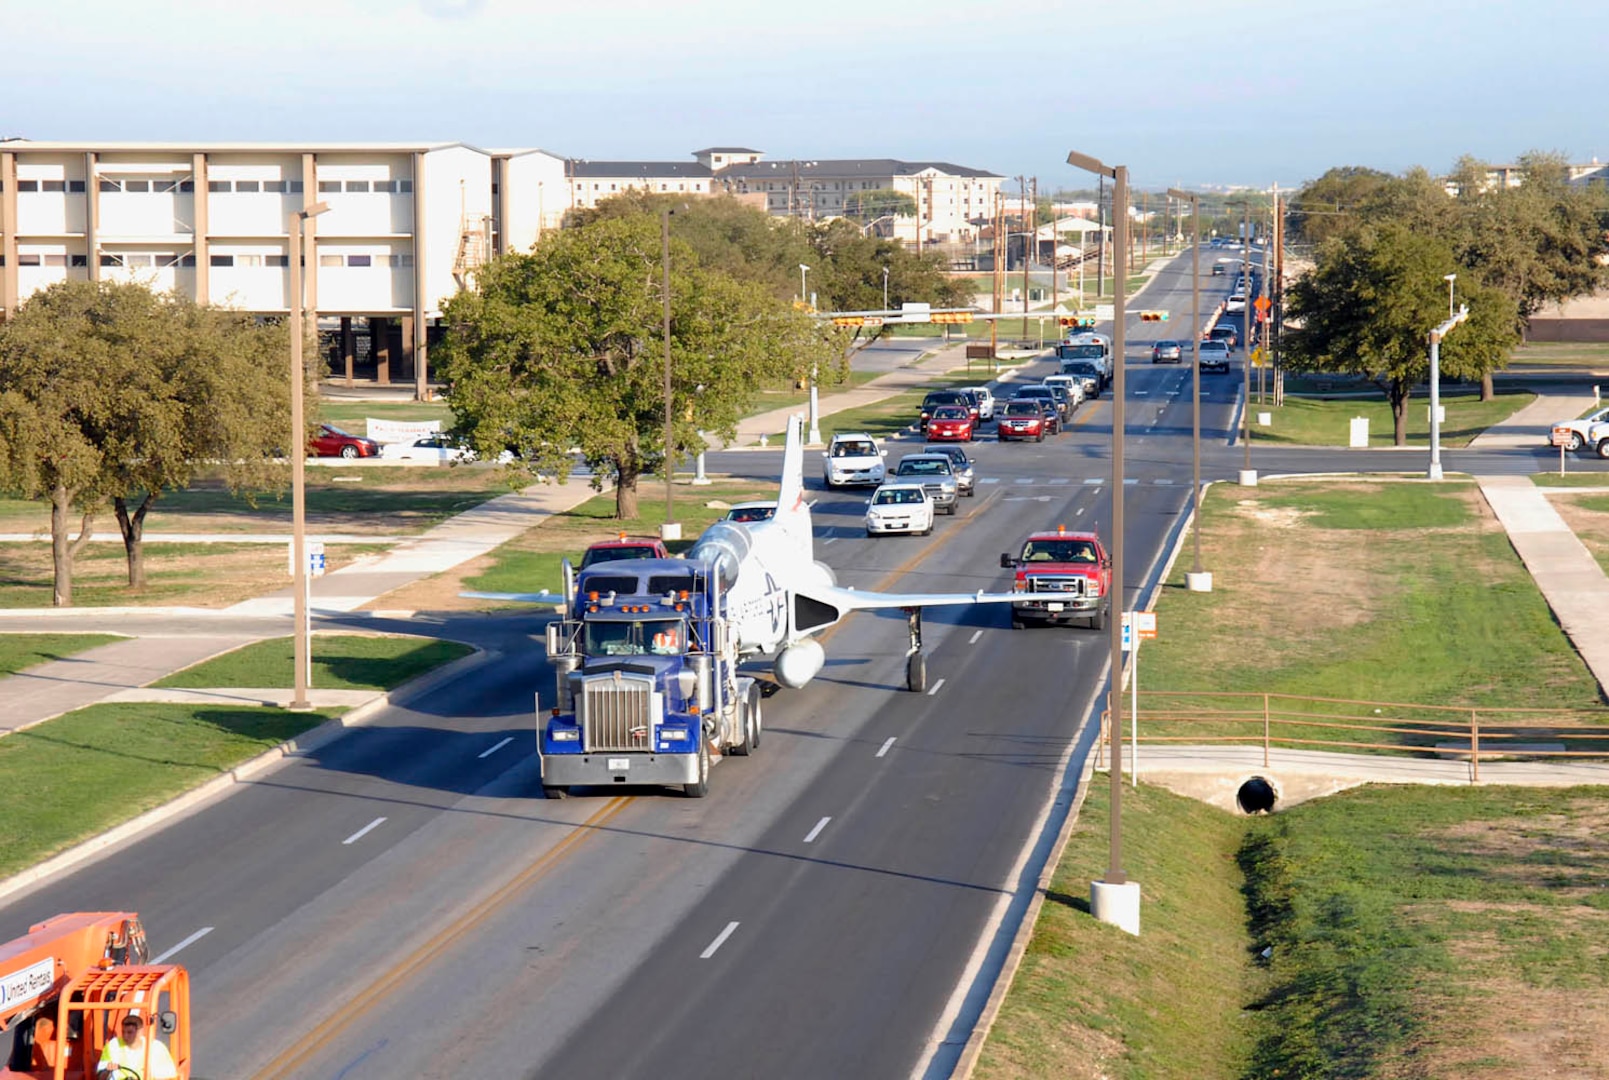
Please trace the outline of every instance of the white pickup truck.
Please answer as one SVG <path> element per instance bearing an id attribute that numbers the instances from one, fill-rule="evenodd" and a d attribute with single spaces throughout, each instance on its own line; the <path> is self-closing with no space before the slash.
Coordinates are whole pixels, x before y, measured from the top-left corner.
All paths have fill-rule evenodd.
<path id="1" fill-rule="evenodd" d="M 1568 428 L 1571 433 L 1566 449 L 1576 451 L 1589 447 L 1595 449 L 1601 457 L 1609 457 L 1609 446 L 1604 445 L 1609 439 L 1609 407 L 1603 407 L 1582 418 L 1556 422 L 1553 428 Z M 1553 445 L 1551 430 L 1548 439 L 1548 445 Z"/>

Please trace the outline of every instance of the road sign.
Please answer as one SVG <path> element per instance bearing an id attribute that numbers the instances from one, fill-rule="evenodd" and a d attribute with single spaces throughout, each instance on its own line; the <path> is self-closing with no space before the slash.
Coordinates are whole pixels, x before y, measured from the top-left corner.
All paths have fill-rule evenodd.
<path id="1" fill-rule="evenodd" d="M 1265 314 L 1271 309 L 1271 302 L 1265 294 L 1257 298 L 1254 302 L 1254 306 L 1259 313 Z"/>
<path id="2" fill-rule="evenodd" d="M 1095 318 L 1099 321 L 1112 321 L 1115 317 L 1115 305 L 1110 304 L 1102 305 L 1099 304 L 1095 306 Z"/>
<path id="3" fill-rule="evenodd" d="M 1551 432 L 1551 444 L 1555 446 L 1568 446 L 1571 440 L 1573 433 L 1571 428 L 1564 426 L 1554 426 Z"/>
<path id="4" fill-rule="evenodd" d="M 1260 368 L 1266 367 L 1269 363 L 1269 359 L 1267 351 L 1263 346 L 1258 346 L 1250 352 L 1250 359 L 1253 367 Z"/>
<path id="5" fill-rule="evenodd" d="M 1155 640 L 1157 636 L 1157 617 L 1154 611 L 1124 612 L 1122 626 L 1122 651 L 1132 651 L 1134 634 L 1137 633 L 1140 640 Z"/>

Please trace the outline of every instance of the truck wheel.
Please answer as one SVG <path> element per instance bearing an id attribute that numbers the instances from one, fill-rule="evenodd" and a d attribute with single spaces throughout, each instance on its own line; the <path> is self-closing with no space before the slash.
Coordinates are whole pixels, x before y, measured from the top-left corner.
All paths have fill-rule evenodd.
<path id="1" fill-rule="evenodd" d="M 1025 621 L 1013 615 L 1010 621 L 1011 628 L 1015 630 L 1025 629 L 1026 625 Z"/>
<path id="2" fill-rule="evenodd" d="M 1105 609 L 1101 609 L 1088 619 L 1088 628 L 1098 631 L 1104 629 L 1106 624 L 1106 613 Z"/>
<path id="3" fill-rule="evenodd" d="M 752 692 L 740 705 L 740 714 L 742 726 L 741 740 L 730 747 L 728 752 L 734 756 L 749 756 L 753 748 L 758 744 L 759 702 L 758 692 Z"/>
<path id="4" fill-rule="evenodd" d="M 1600 458 L 1609 459 L 1609 437 L 1599 441 L 1596 448 L 1597 453 Z"/>
<path id="5" fill-rule="evenodd" d="M 707 740 L 700 733 L 700 745 L 698 757 L 698 772 L 699 780 L 694 783 L 683 784 L 684 795 L 688 798 L 697 799 L 703 798 L 708 794 L 709 786 L 710 758 Z"/>
<path id="6" fill-rule="evenodd" d="M 750 751 L 759 748 L 763 731 L 762 693 L 757 686 L 750 690 L 750 699 L 748 738 L 747 746 Z"/>
<path id="7" fill-rule="evenodd" d="M 569 787 L 560 785 L 549 785 L 543 784 L 542 789 L 544 798 L 557 801 L 566 799 L 569 794 Z"/>
<path id="8" fill-rule="evenodd" d="M 927 684 L 926 673 L 925 656 L 920 653 L 914 653 L 908 658 L 907 667 L 907 687 L 910 692 L 924 692 Z"/>

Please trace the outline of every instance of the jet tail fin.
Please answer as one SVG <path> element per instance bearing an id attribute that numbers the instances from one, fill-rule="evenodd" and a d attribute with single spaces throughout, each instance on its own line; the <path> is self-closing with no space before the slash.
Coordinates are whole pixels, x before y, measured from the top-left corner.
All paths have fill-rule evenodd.
<path id="1" fill-rule="evenodd" d="M 783 462 L 778 498 L 778 513 L 790 513 L 804 507 L 805 488 L 803 470 L 804 436 L 803 432 L 804 418 L 799 414 L 793 414 L 788 420 Z"/>

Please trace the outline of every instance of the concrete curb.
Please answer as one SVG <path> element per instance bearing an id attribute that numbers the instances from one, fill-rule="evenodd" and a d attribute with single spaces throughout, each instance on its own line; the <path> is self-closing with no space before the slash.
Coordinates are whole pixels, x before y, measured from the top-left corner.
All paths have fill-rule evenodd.
<path id="1" fill-rule="evenodd" d="M 0 881 L 0 900 L 7 899 L 79 866 L 90 862 L 151 829 L 167 824 L 245 782 L 284 763 L 288 759 L 305 756 L 338 739 L 351 728 L 364 725 L 384 709 L 421 695 L 490 661 L 495 655 L 475 646 L 475 652 L 404 683 L 370 701 L 266 751 L 160 805 Z"/>
<path id="2" fill-rule="evenodd" d="M 1094 770 L 1093 745 L 1081 769 L 1073 801 L 1048 855 L 1035 887 L 1034 894 L 1025 911 L 990 994 L 951 1074 L 957 1080 L 969 1080 L 978 1063 L 984 1046 L 1012 985 L 1036 928 L 1038 916 L 1078 819 Z M 1161 551 L 1148 569 L 1149 579 L 1136 602 L 1136 610 L 1151 610 L 1162 587 L 1182 550 L 1195 514 L 1195 499 L 1191 499 L 1190 510 L 1178 518 L 1165 561 Z M 1074 736 L 1075 747 L 1099 705 L 1098 695 Z M 1202 497 L 1213 483 L 1209 481 L 1202 484 Z"/>

